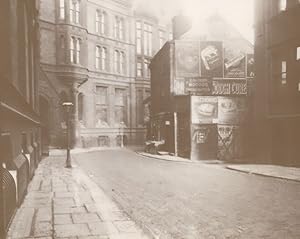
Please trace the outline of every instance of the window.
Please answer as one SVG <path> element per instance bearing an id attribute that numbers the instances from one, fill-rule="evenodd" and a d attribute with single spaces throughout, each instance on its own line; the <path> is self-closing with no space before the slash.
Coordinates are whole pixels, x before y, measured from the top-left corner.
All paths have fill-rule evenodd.
<path id="1" fill-rule="evenodd" d="M 143 71 L 142 62 L 137 62 L 137 75 L 138 77 L 142 77 L 143 75 Z"/>
<path id="2" fill-rule="evenodd" d="M 114 55 L 114 66 L 115 72 L 122 74 L 126 73 L 125 72 L 125 53 L 121 51 L 117 50 L 115 50 Z"/>
<path id="3" fill-rule="evenodd" d="M 98 10 L 96 12 L 96 32 L 101 34 L 105 34 L 105 30 L 106 18 L 106 13 L 102 11 Z"/>
<path id="4" fill-rule="evenodd" d="M 116 18 L 115 16 L 114 32 L 115 38 L 122 40 L 124 39 L 124 20 L 121 18 L 117 16 Z"/>
<path id="5" fill-rule="evenodd" d="M 70 62 L 73 63 L 78 63 L 76 64 L 80 63 L 80 39 L 76 39 L 75 37 L 71 37 L 70 44 Z"/>
<path id="6" fill-rule="evenodd" d="M 107 68 L 107 49 L 104 47 L 96 46 L 96 69 L 106 70 Z"/>
<path id="7" fill-rule="evenodd" d="M 279 0 L 279 10 L 281 11 L 285 11 L 287 6 L 287 0 Z"/>
<path id="8" fill-rule="evenodd" d="M 165 42 L 164 36 L 164 32 L 165 31 L 159 30 L 159 48 L 162 48 Z"/>
<path id="9" fill-rule="evenodd" d="M 60 19 L 65 19 L 65 0 L 60 0 L 59 4 L 60 3 L 59 9 L 60 9 L 59 15 Z"/>
<path id="10" fill-rule="evenodd" d="M 281 84 L 286 84 L 287 82 L 287 63 L 286 61 L 282 61 L 281 64 Z"/>
<path id="11" fill-rule="evenodd" d="M 142 54 L 142 28 L 141 23 L 142 22 L 138 21 L 136 23 L 136 48 L 137 54 Z"/>
<path id="12" fill-rule="evenodd" d="M 108 113 L 107 109 L 108 103 L 107 87 L 100 86 L 96 86 L 96 127 L 102 128 L 104 127 L 108 127 Z"/>
<path id="13" fill-rule="evenodd" d="M 63 35 L 61 35 L 60 38 L 60 45 L 61 51 L 60 51 L 62 63 L 63 62 L 65 61 L 65 39 Z"/>
<path id="14" fill-rule="evenodd" d="M 296 59 L 297 61 L 300 60 L 300 47 L 297 47 L 296 54 Z M 299 0 L 299 1 L 300 1 L 300 0 Z"/>
<path id="15" fill-rule="evenodd" d="M 80 5 L 79 0 L 70 0 L 70 22 L 73 23 L 77 23 L 78 25 L 79 21 L 80 9 Z"/>
<path id="16" fill-rule="evenodd" d="M 152 26 L 146 23 L 144 25 L 144 54 L 150 56 L 152 56 Z"/>
<path id="17" fill-rule="evenodd" d="M 150 77 L 150 73 L 149 64 L 150 64 L 149 60 L 145 59 L 144 62 L 144 68 L 145 74 L 144 72 L 145 77 Z"/>
<path id="18" fill-rule="evenodd" d="M 125 89 L 115 89 L 115 122 L 118 126 L 124 123 L 126 125 L 127 120 L 126 119 L 126 104 L 127 106 L 126 99 L 126 93 Z"/>

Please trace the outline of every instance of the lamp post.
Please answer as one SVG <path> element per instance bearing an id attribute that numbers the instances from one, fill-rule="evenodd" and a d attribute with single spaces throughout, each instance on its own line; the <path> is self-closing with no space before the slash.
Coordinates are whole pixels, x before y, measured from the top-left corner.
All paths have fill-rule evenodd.
<path id="1" fill-rule="evenodd" d="M 72 102 L 65 102 L 62 104 L 65 109 L 67 114 L 66 117 L 66 137 L 67 143 L 66 147 L 67 151 L 66 168 L 70 168 L 72 167 L 70 153 L 70 121 L 70 111 L 73 104 Z"/>
<path id="2" fill-rule="evenodd" d="M 124 129 L 125 123 L 124 122 L 120 122 L 120 130 L 121 142 L 121 146 L 123 149 L 124 145 Z"/>

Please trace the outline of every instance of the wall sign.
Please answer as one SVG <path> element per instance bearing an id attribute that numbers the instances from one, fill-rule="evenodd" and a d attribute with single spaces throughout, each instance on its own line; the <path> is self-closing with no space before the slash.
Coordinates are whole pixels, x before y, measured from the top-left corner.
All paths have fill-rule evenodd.
<path id="1" fill-rule="evenodd" d="M 214 80 L 212 83 L 212 95 L 247 95 L 247 80 L 243 79 L 235 80 L 227 80 L 221 79 L 219 80 Z"/>
<path id="2" fill-rule="evenodd" d="M 230 47 L 225 47 L 224 68 L 224 77 L 227 78 L 245 78 L 246 74 L 245 54 L 242 52 L 238 50 L 233 46 L 228 46 Z"/>
<path id="3" fill-rule="evenodd" d="M 193 124 L 208 123 L 215 123 L 215 121 L 218 117 L 218 99 L 217 97 L 209 96 L 191 96 L 191 120 Z"/>
<path id="4" fill-rule="evenodd" d="M 185 81 L 185 91 L 187 94 L 198 95 L 211 95 L 212 93 L 212 80 L 208 78 L 202 78 L 198 77 L 196 78 L 186 78 Z"/>
<path id="5" fill-rule="evenodd" d="M 200 42 L 200 48 L 201 68 L 201 76 L 204 77 L 212 76 L 215 77 L 223 77 L 223 46 L 222 42 L 216 41 L 202 41 L 204 42 Z"/>
<path id="6" fill-rule="evenodd" d="M 199 76 L 199 43 L 194 41 L 176 41 L 175 45 L 175 49 L 176 55 L 175 53 L 176 71 L 176 76 L 178 77 L 195 76 Z"/>
<path id="7" fill-rule="evenodd" d="M 246 116 L 247 109 L 246 98 L 234 97 L 236 98 L 230 97 L 219 97 L 218 104 L 218 123 L 223 124 L 238 124 L 244 121 Z"/>

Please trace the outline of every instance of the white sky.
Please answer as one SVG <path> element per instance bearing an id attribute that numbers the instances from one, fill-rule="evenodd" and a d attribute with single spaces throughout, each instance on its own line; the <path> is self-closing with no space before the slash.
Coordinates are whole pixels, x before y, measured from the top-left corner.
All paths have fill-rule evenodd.
<path id="1" fill-rule="evenodd" d="M 204 18 L 216 12 L 223 16 L 229 23 L 236 27 L 239 32 L 251 42 L 253 43 L 253 30 L 254 0 L 134 0 L 139 9 L 145 8 L 146 11 L 150 11 L 154 12 L 158 15 L 165 14 L 165 16 L 171 17 L 180 13 L 189 16 L 193 19 L 201 18 L 204 17 Z"/>

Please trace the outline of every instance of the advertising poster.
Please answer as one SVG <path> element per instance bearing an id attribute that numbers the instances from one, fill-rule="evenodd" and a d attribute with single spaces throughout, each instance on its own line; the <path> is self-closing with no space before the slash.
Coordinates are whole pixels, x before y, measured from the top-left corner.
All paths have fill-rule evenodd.
<path id="1" fill-rule="evenodd" d="M 233 47 L 226 47 L 224 50 L 225 54 L 224 61 L 224 78 L 245 78 L 246 74 L 245 54 L 242 52 L 238 50 Z"/>
<path id="2" fill-rule="evenodd" d="M 204 41 L 200 42 L 200 52 L 201 72 L 201 76 L 204 77 L 223 77 L 223 46 L 222 42 L 212 41 Z"/>
<path id="3" fill-rule="evenodd" d="M 173 85 L 173 91 L 174 95 L 184 95 L 186 94 L 185 87 L 185 79 L 183 78 L 176 78 L 175 80 L 174 78 Z"/>
<path id="4" fill-rule="evenodd" d="M 180 41 L 180 42 L 176 41 L 175 46 L 176 76 L 179 77 L 198 76 L 200 75 L 199 68 L 199 43 L 194 41 L 188 41 L 184 42 Z"/>
<path id="5" fill-rule="evenodd" d="M 216 159 L 217 154 L 218 142 L 218 138 L 217 125 L 215 124 L 192 124 L 191 133 L 191 159 L 196 160 L 203 160 Z"/>
<path id="6" fill-rule="evenodd" d="M 195 77 L 193 78 L 186 78 L 185 81 L 185 90 L 187 94 L 196 95 L 211 95 L 212 93 L 212 79 L 209 78 L 205 78 Z"/>
<path id="7" fill-rule="evenodd" d="M 254 76 L 254 54 L 247 54 L 247 77 L 249 78 L 253 78 Z"/>
<path id="8" fill-rule="evenodd" d="M 247 95 L 247 88 L 248 90 L 247 80 L 245 79 L 220 79 L 216 80 L 213 80 L 212 85 L 212 95 L 234 95 Z"/>
<path id="9" fill-rule="evenodd" d="M 201 124 L 206 123 L 204 124 L 211 123 L 216 123 L 218 116 L 218 99 L 217 97 L 205 96 L 191 96 L 191 111 L 192 123 L 195 124 Z"/>
<path id="10" fill-rule="evenodd" d="M 246 100 L 245 98 L 231 97 L 219 97 L 218 102 L 218 123 L 223 124 L 238 124 L 244 121 L 245 119 L 247 108 Z"/>

